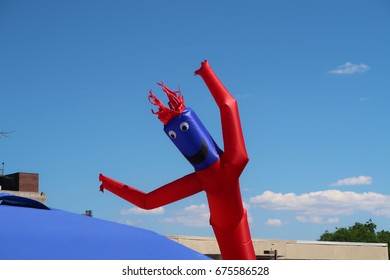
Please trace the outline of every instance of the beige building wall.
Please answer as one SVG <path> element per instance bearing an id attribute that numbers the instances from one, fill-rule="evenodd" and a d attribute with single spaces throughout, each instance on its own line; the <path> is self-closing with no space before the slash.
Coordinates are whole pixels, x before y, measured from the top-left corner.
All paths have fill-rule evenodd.
<path id="1" fill-rule="evenodd" d="M 43 204 L 46 205 L 46 194 L 43 192 L 30 192 L 18 191 L 0 190 L 0 193 L 7 193 L 15 195 L 32 199 L 38 201 Z"/>
<path id="2" fill-rule="evenodd" d="M 253 239 L 254 248 L 258 259 L 276 259 L 299 260 L 388 260 L 388 245 L 385 243 L 360 243 L 338 242 L 304 241 L 280 240 Z M 192 249 L 216 259 L 220 259 L 220 252 L 215 238 L 205 237 L 183 236 L 168 236 L 169 238 L 178 242 Z"/>

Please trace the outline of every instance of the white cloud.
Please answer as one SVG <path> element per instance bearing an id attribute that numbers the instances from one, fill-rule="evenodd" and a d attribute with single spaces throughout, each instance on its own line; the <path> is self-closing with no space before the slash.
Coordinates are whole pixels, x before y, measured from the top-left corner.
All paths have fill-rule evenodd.
<path id="1" fill-rule="evenodd" d="M 296 220 L 302 223 L 307 223 L 324 224 L 322 223 L 332 224 L 339 223 L 339 218 L 335 217 L 323 218 L 325 217 L 317 216 L 310 216 L 298 215 L 294 218 L 296 218 Z"/>
<path id="2" fill-rule="evenodd" d="M 207 204 L 202 204 L 198 205 L 194 204 L 173 213 L 173 216 L 161 219 L 160 220 L 161 222 L 170 223 L 176 223 L 181 224 L 185 226 L 192 227 L 206 227 L 210 226 L 210 215 L 209 208 Z M 253 223 L 253 218 L 251 214 L 248 210 L 251 205 L 244 202 L 244 208 L 247 209 L 247 218 L 249 224 Z"/>
<path id="3" fill-rule="evenodd" d="M 279 219 L 268 219 L 265 223 L 266 225 L 271 226 L 280 226 L 282 225 L 282 221 Z"/>
<path id="4" fill-rule="evenodd" d="M 244 209 L 249 210 L 250 208 L 250 204 L 249 204 L 244 201 L 243 204 Z"/>
<path id="5" fill-rule="evenodd" d="M 208 206 L 205 204 L 201 204 L 199 205 L 191 205 L 187 207 L 186 207 L 182 210 L 177 212 L 175 216 L 162 219 L 160 221 L 167 223 L 178 223 L 186 226 L 193 227 L 202 227 L 209 226 L 209 219 L 210 215 Z"/>
<path id="6" fill-rule="evenodd" d="M 377 193 L 371 192 L 358 193 L 349 191 L 344 192 L 339 190 L 325 190 L 321 191 L 300 194 L 290 193 L 275 193 L 271 191 L 265 191 L 263 194 L 250 198 L 250 202 L 255 205 L 262 208 L 267 209 L 293 212 L 297 215 L 296 219 L 301 222 L 320 223 L 338 223 L 337 215 L 350 215 L 358 211 L 365 211 L 377 216 L 383 216 L 390 217 L 390 195 L 385 195 Z"/>
<path id="7" fill-rule="evenodd" d="M 368 176 L 361 176 L 357 177 L 351 177 L 339 180 L 337 182 L 330 184 L 330 186 L 334 186 L 355 185 L 371 185 L 372 183 L 372 177 Z"/>
<path id="8" fill-rule="evenodd" d="M 253 215 L 252 217 L 250 210 L 249 212 L 250 206 L 251 205 L 245 202 L 243 202 L 243 206 L 244 208 L 247 212 L 247 219 L 249 224 L 251 224 L 254 222 Z"/>
<path id="9" fill-rule="evenodd" d="M 184 211 L 188 213 L 203 213 L 208 212 L 208 208 L 206 204 L 203 204 L 199 205 L 191 205 L 187 207 L 184 208 Z"/>
<path id="10" fill-rule="evenodd" d="M 324 223 L 324 218 L 319 216 L 309 216 L 299 215 L 295 217 L 297 221 L 301 222 L 302 223 L 313 223 L 317 224 Z"/>
<path id="11" fill-rule="evenodd" d="M 362 63 L 360 64 L 354 64 L 350 62 L 346 62 L 346 63 L 337 67 L 336 69 L 329 71 L 329 73 L 334 74 L 340 75 L 360 73 L 368 71 L 371 68 L 367 65 Z"/>
<path id="12" fill-rule="evenodd" d="M 377 210 L 372 213 L 377 216 L 381 216 L 385 217 L 390 218 L 390 207 L 388 207 L 386 208 Z"/>
<path id="13" fill-rule="evenodd" d="M 164 212 L 165 212 L 163 207 L 159 207 L 151 210 L 146 210 L 136 207 L 131 207 L 133 208 L 125 209 L 121 210 L 120 213 L 122 215 L 140 215 L 138 214 L 145 215 L 157 215 L 164 214 Z"/>
<path id="14" fill-rule="evenodd" d="M 337 217 L 331 217 L 327 219 L 327 223 L 331 224 L 335 224 L 340 222 L 339 218 Z"/>

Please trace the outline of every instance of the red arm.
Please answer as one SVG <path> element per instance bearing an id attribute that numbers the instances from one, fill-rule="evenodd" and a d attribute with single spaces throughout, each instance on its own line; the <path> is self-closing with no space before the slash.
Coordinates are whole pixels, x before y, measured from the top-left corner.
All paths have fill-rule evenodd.
<path id="1" fill-rule="evenodd" d="M 106 189 L 140 208 L 150 210 L 173 202 L 187 197 L 202 191 L 201 185 L 195 173 L 193 173 L 165 185 L 149 193 L 145 193 L 141 191 L 131 187 L 100 174 L 99 179 L 102 183 L 100 189 L 102 191 Z"/>
<path id="2" fill-rule="evenodd" d="M 237 102 L 224 86 L 213 71 L 206 60 L 201 64 L 201 68 L 194 73 L 201 76 L 212 94 L 220 110 L 224 143 L 224 156 L 227 161 L 233 163 L 238 176 L 242 171 L 249 160 L 246 149 L 242 131 Z"/>

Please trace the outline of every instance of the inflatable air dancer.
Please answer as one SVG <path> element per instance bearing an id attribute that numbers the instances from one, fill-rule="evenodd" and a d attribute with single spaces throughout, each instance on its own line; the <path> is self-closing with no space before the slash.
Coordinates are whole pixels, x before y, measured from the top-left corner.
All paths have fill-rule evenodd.
<path id="1" fill-rule="evenodd" d="M 183 97 L 179 91 L 175 92 L 170 90 L 163 84 L 159 84 L 167 95 L 169 100 L 167 109 L 153 94 L 151 90 L 149 94 L 149 101 L 158 107 L 158 111 L 154 112 L 163 123 L 165 132 L 184 156 L 194 166 L 194 172 L 154 190 L 148 193 L 143 192 L 132 187 L 116 181 L 100 174 L 99 179 L 102 183 L 101 191 L 106 189 L 139 207 L 143 209 L 153 209 L 190 196 L 202 191 L 206 192 L 210 213 L 210 223 L 214 231 L 223 259 L 256 259 L 250 233 L 247 217 L 247 213 L 243 206 L 239 183 L 239 177 L 249 160 L 246 150 L 239 115 L 237 103 L 218 78 L 210 67 L 207 61 L 203 61 L 199 70 L 195 71 L 195 75 L 200 75 L 208 87 L 220 110 L 224 145 L 224 152 L 220 149 L 193 110 L 185 107 Z"/>

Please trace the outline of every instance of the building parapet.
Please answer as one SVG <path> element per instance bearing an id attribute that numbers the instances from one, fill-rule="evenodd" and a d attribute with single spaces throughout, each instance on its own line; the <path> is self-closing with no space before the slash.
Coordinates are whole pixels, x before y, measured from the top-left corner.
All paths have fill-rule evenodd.
<path id="1" fill-rule="evenodd" d="M 270 259 L 301 260 L 388 260 L 388 243 L 366 243 L 344 242 L 305 241 L 299 240 L 280 240 L 252 239 L 256 254 L 257 259 Z M 183 236 L 169 236 L 167 237 L 177 242 L 201 253 L 209 256 L 215 259 L 221 259 L 219 248 L 216 239 L 211 237 Z"/>

